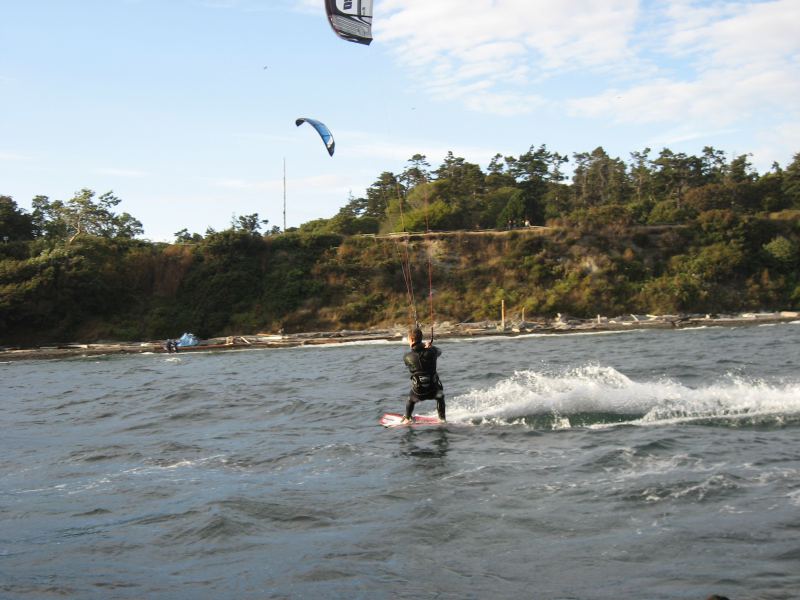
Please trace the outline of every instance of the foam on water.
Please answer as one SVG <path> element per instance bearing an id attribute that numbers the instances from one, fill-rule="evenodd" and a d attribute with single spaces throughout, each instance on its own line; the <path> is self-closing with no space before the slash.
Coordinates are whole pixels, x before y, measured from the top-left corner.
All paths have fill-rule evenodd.
<path id="1" fill-rule="evenodd" d="M 703 420 L 720 423 L 780 426 L 800 420 L 800 381 L 768 382 L 727 374 L 714 383 L 694 388 L 667 378 L 650 381 L 635 381 L 610 366 L 586 365 L 561 372 L 518 371 L 487 389 L 474 390 L 454 398 L 447 408 L 450 421 L 493 422 L 500 424 L 526 424 L 556 429 L 579 425 L 601 427 L 621 423 L 643 425 L 654 425 Z"/>

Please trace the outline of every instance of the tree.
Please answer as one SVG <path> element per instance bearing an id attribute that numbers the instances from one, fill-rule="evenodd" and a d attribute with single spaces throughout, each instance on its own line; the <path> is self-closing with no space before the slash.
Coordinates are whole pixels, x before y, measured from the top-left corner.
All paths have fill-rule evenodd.
<path id="1" fill-rule="evenodd" d="M 789 239 L 781 235 L 779 235 L 763 246 L 763 250 L 765 251 L 771 262 L 779 268 L 789 270 L 797 264 L 798 252 L 797 246 Z"/>
<path id="2" fill-rule="evenodd" d="M 348 195 L 348 202 L 340 210 L 338 214 L 354 218 L 362 216 L 368 209 L 368 198 L 355 198 L 350 191 Z"/>
<path id="3" fill-rule="evenodd" d="M 577 203 L 581 206 L 587 207 L 613 203 L 618 204 L 627 200 L 628 192 L 628 184 L 625 164 L 619 159 L 611 159 L 602 147 L 598 147 L 591 153 L 582 153 L 573 155 L 577 163 L 573 178 L 573 186 Z"/>
<path id="4" fill-rule="evenodd" d="M 564 216 L 569 213 L 572 205 L 570 194 L 570 187 L 562 183 L 551 183 L 543 201 L 543 215 L 545 223 Z"/>
<path id="5" fill-rule="evenodd" d="M 792 163 L 787 167 L 783 174 L 782 190 L 785 197 L 790 206 L 796 209 L 800 209 L 800 152 L 794 155 Z"/>
<path id="6" fill-rule="evenodd" d="M 234 216 L 231 224 L 233 229 L 237 231 L 242 231 L 255 236 L 259 235 L 259 231 L 262 224 L 266 226 L 270 222 L 267 220 L 260 220 L 258 213 L 253 213 L 248 215 Z"/>
<path id="7" fill-rule="evenodd" d="M 33 219 L 27 212 L 19 208 L 14 200 L 9 196 L 4 196 L 0 195 L 0 241 L 8 241 L 29 240 L 33 239 L 34 232 Z"/>
<path id="8" fill-rule="evenodd" d="M 507 159 L 510 174 L 514 176 L 518 186 L 522 191 L 525 204 L 525 217 L 531 221 L 540 223 L 544 220 L 543 199 L 551 182 L 561 181 L 563 177 L 560 171 L 560 165 L 566 162 L 568 158 L 547 150 L 543 143 L 539 148 L 530 147 L 528 151 L 515 159 Z"/>
<path id="9" fill-rule="evenodd" d="M 706 183 L 722 183 L 723 180 L 728 170 L 724 151 L 714 149 L 713 147 L 707 146 L 703 148 L 703 154 L 700 160 L 702 173 Z"/>
<path id="10" fill-rule="evenodd" d="M 143 233 L 142 224 L 126 212 L 118 215 L 111 210 L 122 201 L 110 191 L 103 194 L 94 201 L 95 191 L 83 189 L 67 202 L 57 200 L 52 202 L 45 196 L 37 196 L 33 201 L 33 221 L 36 229 L 41 236 L 63 240 L 69 245 L 81 235 L 91 235 L 108 238 L 131 238 Z"/>
<path id="11" fill-rule="evenodd" d="M 494 190 L 515 185 L 515 179 L 513 175 L 508 172 L 507 168 L 510 162 L 516 160 L 510 157 L 504 157 L 498 153 L 491 160 L 487 168 L 486 183 L 489 190 Z"/>
<path id="12" fill-rule="evenodd" d="M 732 160 L 729 166 L 726 179 L 731 182 L 736 183 L 753 183 L 758 177 L 758 176 L 748 158 L 748 154 L 744 154 L 739 156 Z"/>
<path id="13" fill-rule="evenodd" d="M 729 187 L 721 183 L 710 183 L 705 185 L 693 188 L 687 191 L 684 200 L 684 206 L 698 214 L 705 211 L 719 209 L 728 209 L 733 204 Z"/>
<path id="14" fill-rule="evenodd" d="M 483 197 L 480 211 L 475 216 L 474 226 L 482 228 L 506 227 L 507 222 L 509 217 L 501 218 L 500 214 L 509 203 L 512 196 L 519 194 L 519 190 L 511 186 L 505 186 L 488 192 Z"/>
<path id="15" fill-rule="evenodd" d="M 430 166 L 425 155 L 417 153 L 412 156 L 407 162 L 410 164 L 399 177 L 399 180 L 403 182 L 407 190 L 411 189 L 430 180 L 431 177 Z"/>
<path id="16" fill-rule="evenodd" d="M 634 210 L 636 214 L 637 221 L 642 222 L 646 221 L 652 207 L 656 202 L 653 191 L 653 177 L 652 162 L 649 156 L 651 149 L 647 146 L 642 152 L 637 151 L 630 153 L 631 159 L 629 163 L 629 184 L 631 187 L 634 203 Z"/>
<path id="17" fill-rule="evenodd" d="M 760 208 L 768 212 L 779 211 L 789 208 L 791 204 L 783 192 L 784 178 L 784 173 L 779 164 L 774 161 L 771 171 L 758 178 L 755 184 L 755 193 L 760 203 Z"/>
<path id="18" fill-rule="evenodd" d="M 326 222 L 325 231 L 345 235 L 351 235 L 365 233 L 377 233 L 380 225 L 379 219 L 371 216 L 362 216 L 353 209 L 354 201 L 352 197 L 349 203 L 339 210 L 339 212 Z"/>
<path id="19" fill-rule="evenodd" d="M 687 261 L 684 267 L 690 274 L 699 278 L 705 283 L 714 282 L 718 283 L 731 280 L 744 270 L 744 263 L 747 257 L 740 244 L 727 242 L 710 244 L 697 249 Z"/>
<path id="20" fill-rule="evenodd" d="M 652 162 L 655 170 L 653 179 L 657 193 L 661 196 L 661 200 L 674 200 L 678 208 L 681 208 L 684 195 L 689 188 L 701 184 L 703 180 L 703 162 L 696 157 L 680 153 L 676 154 L 665 147 L 660 153 L 658 158 Z"/>
<path id="21" fill-rule="evenodd" d="M 175 237 L 175 243 L 197 243 L 202 242 L 204 238 L 201 234 L 195 233 L 189 233 L 188 229 L 185 228 L 173 234 Z"/>
<path id="22" fill-rule="evenodd" d="M 64 206 L 62 201 L 57 201 L 51 202 L 47 196 L 41 195 L 36 195 L 32 201 L 32 218 L 34 229 L 34 234 L 38 237 L 43 237 L 49 239 L 65 239 L 67 235 L 66 230 L 66 222 L 59 216 Z"/>
<path id="23" fill-rule="evenodd" d="M 398 178 L 391 172 L 387 172 L 382 173 L 376 182 L 373 183 L 367 190 L 367 197 L 359 216 L 367 216 L 382 219 L 386 216 L 386 210 L 390 202 L 394 199 L 404 196 L 404 190 L 399 182 Z"/>
<path id="24" fill-rule="evenodd" d="M 478 165 L 467 162 L 463 157 L 455 157 L 452 151 L 448 151 L 443 163 L 436 172 L 437 178 L 437 188 L 443 200 L 457 207 L 469 209 L 474 205 L 478 196 L 484 193 L 486 177 Z"/>
<path id="25" fill-rule="evenodd" d="M 500 213 L 497 220 L 497 227 L 507 227 L 520 226 L 525 222 L 526 216 L 526 204 L 521 190 L 516 190 L 511 196 L 505 206 Z"/>

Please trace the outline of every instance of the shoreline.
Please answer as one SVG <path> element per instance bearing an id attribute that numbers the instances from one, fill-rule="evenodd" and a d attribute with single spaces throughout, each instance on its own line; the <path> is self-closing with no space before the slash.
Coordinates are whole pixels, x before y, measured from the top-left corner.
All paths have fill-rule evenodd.
<path id="1" fill-rule="evenodd" d="M 555 335 L 574 333 L 709 327 L 729 327 L 800 322 L 800 311 L 781 311 L 768 313 L 744 313 L 733 315 L 629 315 L 612 318 L 599 316 L 595 319 L 575 319 L 559 315 L 557 319 L 548 321 L 484 321 L 476 323 L 440 323 L 435 326 L 436 339 L 443 339 L 498 336 L 511 337 L 534 334 Z M 405 326 L 397 325 L 391 328 L 363 330 L 347 330 L 285 334 L 262 334 L 230 336 L 203 340 L 197 346 L 179 348 L 177 355 L 189 352 L 287 348 L 300 346 L 383 341 L 403 341 L 407 334 Z M 34 359 L 52 359 L 120 354 L 168 353 L 164 346 L 164 340 L 143 342 L 112 342 L 55 344 L 30 348 L 0 347 L 0 362 Z"/>

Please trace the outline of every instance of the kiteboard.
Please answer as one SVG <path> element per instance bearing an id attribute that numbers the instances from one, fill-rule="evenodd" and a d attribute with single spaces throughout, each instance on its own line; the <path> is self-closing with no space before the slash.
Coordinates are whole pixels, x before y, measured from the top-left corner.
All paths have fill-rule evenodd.
<path id="1" fill-rule="evenodd" d="M 413 415 L 411 423 L 402 423 L 403 415 L 398 413 L 386 413 L 379 419 L 379 424 L 387 428 L 401 427 L 405 426 L 422 425 L 440 425 L 441 423 L 438 418 L 433 416 Z"/>

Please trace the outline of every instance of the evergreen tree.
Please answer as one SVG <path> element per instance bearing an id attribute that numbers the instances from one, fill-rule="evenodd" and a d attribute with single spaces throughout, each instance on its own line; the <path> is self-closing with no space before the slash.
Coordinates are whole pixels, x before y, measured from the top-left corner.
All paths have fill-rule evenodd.
<path id="1" fill-rule="evenodd" d="M 29 240 L 33 239 L 34 231 L 33 219 L 27 212 L 19 208 L 14 200 L 9 196 L 0 195 L 0 242 L 12 241 Z"/>
<path id="2" fill-rule="evenodd" d="M 700 185 L 703 181 L 703 163 L 698 157 L 688 156 L 684 153 L 674 153 L 665 147 L 660 153 L 658 158 L 652 162 L 655 168 L 654 177 L 654 182 L 656 193 L 662 196 L 662 200 L 670 200 L 676 203 L 678 209 L 680 210 L 684 195 L 690 187 Z"/>
<path id="3" fill-rule="evenodd" d="M 525 218 L 534 223 L 543 223 L 544 217 L 544 197 L 548 190 L 548 184 L 552 181 L 559 181 L 562 177 L 558 166 L 568 159 L 555 153 L 549 152 L 544 144 L 538 148 L 530 147 L 528 151 L 517 158 L 508 160 L 509 172 L 515 179 L 517 186 L 522 190 L 525 207 Z"/>
<path id="4" fill-rule="evenodd" d="M 65 241 L 68 245 L 84 234 L 108 238 L 131 238 L 143 233 L 142 224 L 126 212 L 118 215 L 111 210 L 122 201 L 110 191 L 103 194 L 95 200 L 95 191 L 83 189 L 67 202 L 58 200 L 51 202 L 44 196 L 37 196 L 33 201 L 33 219 L 36 230 L 45 237 Z"/>
<path id="5" fill-rule="evenodd" d="M 387 208 L 391 202 L 399 197 L 404 196 L 405 191 L 398 179 L 393 173 L 387 171 L 382 173 L 376 182 L 373 183 L 367 190 L 367 195 L 366 202 L 359 204 L 359 216 L 365 216 L 380 219 L 385 218 Z"/>
<path id="6" fill-rule="evenodd" d="M 626 201 L 628 196 L 628 179 L 625 164 L 619 159 L 611 159 L 602 147 L 598 147 L 591 153 L 582 153 L 573 155 L 577 164 L 573 178 L 574 195 L 577 205 L 587 207 L 613 203 L 621 203 Z"/>
<path id="7" fill-rule="evenodd" d="M 784 172 L 782 190 L 788 204 L 793 208 L 800 209 L 800 152 L 794 155 L 792 163 L 788 166 Z"/>
<path id="8" fill-rule="evenodd" d="M 427 182 L 431 179 L 430 165 L 427 161 L 426 156 L 418 153 L 413 155 L 407 162 L 410 164 L 398 178 L 404 184 L 406 189 L 410 190 L 417 186 Z"/>

